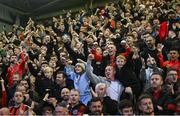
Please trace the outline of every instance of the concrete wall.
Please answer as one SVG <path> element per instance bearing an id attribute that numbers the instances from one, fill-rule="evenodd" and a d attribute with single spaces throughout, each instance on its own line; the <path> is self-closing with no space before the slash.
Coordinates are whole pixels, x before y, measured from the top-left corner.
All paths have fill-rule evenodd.
<path id="1" fill-rule="evenodd" d="M 55 12 L 41 14 L 37 16 L 32 17 L 37 20 L 41 20 L 48 19 L 50 17 L 57 16 L 64 13 L 64 11 L 66 12 L 70 10 L 73 12 L 79 11 L 81 9 L 87 9 L 85 8 L 90 7 L 86 5 L 88 4 L 90 5 L 90 2 L 86 2 L 89 0 L 77 0 L 79 1 L 75 0 L 71 0 L 71 4 L 65 2 L 66 4 L 67 5 L 63 4 L 63 5 L 68 6 L 62 10 L 60 7 L 59 10 L 53 11 Z M 100 6 L 105 5 L 107 3 L 112 2 L 116 2 L 119 0 L 92 0 L 93 2 L 92 8 L 93 6 L 94 8 Z"/>
<path id="2" fill-rule="evenodd" d="M 2 4 L 0 4 L 0 32 L 4 30 L 8 31 L 12 29 L 12 26 L 14 23 L 19 24 L 20 20 L 19 17 L 21 13 L 20 12 L 9 7 Z"/>

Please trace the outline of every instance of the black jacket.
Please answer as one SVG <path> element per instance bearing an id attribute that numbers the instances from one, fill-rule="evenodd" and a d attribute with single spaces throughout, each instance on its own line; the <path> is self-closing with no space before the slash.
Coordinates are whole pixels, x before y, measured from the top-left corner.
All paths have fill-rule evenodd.
<path id="1" fill-rule="evenodd" d="M 121 69 L 117 69 L 116 74 L 116 78 L 120 80 L 119 81 L 123 84 L 124 87 L 131 87 L 133 92 L 133 95 L 134 93 L 137 99 L 141 92 L 141 87 L 140 80 L 136 75 L 135 70 L 134 72 L 134 67 L 132 66 L 134 66 L 132 58 L 133 53 L 129 53 L 131 54 L 129 55 L 125 64 Z"/>
<path id="2" fill-rule="evenodd" d="M 84 44 L 84 54 L 80 53 L 82 54 L 77 53 L 71 48 L 70 43 L 65 43 L 65 47 L 69 54 L 71 59 L 72 59 L 74 65 L 75 64 L 78 62 L 77 59 L 82 59 L 80 60 L 86 61 L 88 56 L 88 48 L 87 43 L 85 40 L 83 44 Z"/>
<path id="3" fill-rule="evenodd" d="M 103 103 L 102 101 L 103 105 L 103 112 L 107 113 L 108 114 L 113 115 L 117 114 L 118 110 L 118 105 L 117 101 L 113 100 L 108 96 L 107 96 L 103 98 Z"/>

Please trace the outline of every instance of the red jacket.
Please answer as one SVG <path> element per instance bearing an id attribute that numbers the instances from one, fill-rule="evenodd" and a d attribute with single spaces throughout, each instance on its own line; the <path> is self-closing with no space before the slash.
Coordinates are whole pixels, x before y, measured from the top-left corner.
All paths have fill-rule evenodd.
<path id="1" fill-rule="evenodd" d="M 96 62 L 102 62 L 102 56 L 103 58 L 102 54 L 98 53 L 97 52 L 96 50 L 92 49 L 91 52 L 94 56 Z"/>
<path id="2" fill-rule="evenodd" d="M 2 91 L 1 103 L 1 107 L 7 107 L 7 95 L 6 91 Z"/>
<path id="3" fill-rule="evenodd" d="M 176 112 L 180 112 L 180 108 L 179 110 L 178 106 L 176 106 L 176 105 L 171 103 L 170 105 L 169 103 L 167 107 L 169 111 L 170 110 Z"/>
<path id="4" fill-rule="evenodd" d="M 180 80 L 180 61 L 171 61 L 167 60 L 169 61 L 164 61 L 162 53 L 161 55 L 160 53 L 159 58 L 160 66 L 163 67 L 169 68 L 173 68 L 178 69 L 178 77 Z"/>
<path id="5" fill-rule="evenodd" d="M 27 111 L 29 108 L 30 107 L 26 105 L 22 103 L 22 104 L 16 107 L 14 106 L 9 108 L 10 110 L 10 114 L 11 116 L 18 115 L 23 115 L 25 111 Z"/>
<path id="6" fill-rule="evenodd" d="M 71 115 L 75 115 L 82 116 L 86 111 L 86 106 L 84 104 L 80 103 L 78 104 L 73 107 L 69 106 L 68 110 L 69 108 L 69 114 Z"/>
<path id="7" fill-rule="evenodd" d="M 121 55 L 125 56 L 127 59 L 129 55 L 132 51 L 133 50 L 129 47 L 127 48 L 126 49 L 124 53 L 121 53 Z"/>
<path id="8" fill-rule="evenodd" d="M 167 36 L 168 34 L 168 22 L 166 20 L 164 23 L 163 21 L 160 25 L 159 34 L 159 38 L 161 42 L 163 42 Z"/>
<path id="9" fill-rule="evenodd" d="M 115 20 L 111 19 L 110 22 L 110 27 L 114 29 L 116 28 L 116 24 Z"/>
<path id="10" fill-rule="evenodd" d="M 20 55 L 21 59 L 20 64 L 18 61 L 14 66 L 10 66 L 8 69 L 7 74 L 8 82 L 8 86 L 11 88 L 13 85 L 13 76 L 17 71 L 20 75 L 21 76 L 24 74 L 25 70 L 25 55 L 23 51 Z"/>

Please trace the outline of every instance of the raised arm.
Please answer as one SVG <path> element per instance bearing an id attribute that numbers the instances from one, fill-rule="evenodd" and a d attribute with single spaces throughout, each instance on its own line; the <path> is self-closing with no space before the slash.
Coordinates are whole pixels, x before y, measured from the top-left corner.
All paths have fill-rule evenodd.
<path id="1" fill-rule="evenodd" d="M 74 80 L 75 76 L 74 67 L 69 63 L 67 62 L 69 61 L 66 61 L 64 69 L 65 74 L 67 75 L 69 79 Z"/>
<path id="2" fill-rule="evenodd" d="M 108 83 L 108 81 L 103 77 L 98 76 L 93 73 L 93 69 L 91 65 L 91 61 L 94 59 L 94 55 L 93 54 L 89 54 L 86 67 L 86 72 L 90 80 L 93 84 L 97 84 L 101 82 L 104 83 Z"/>
<path id="3" fill-rule="evenodd" d="M 86 60 L 86 58 L 83 54 L 79 54 L 77 53 L 71 48 L 70 43 L 65 43 L 65 45 L 64 43 L 65 47 L 69 54 L 73 59 L 74 63 L 78 63 L 77 62 L 78 57 L 79 59 Z"/>
<path id="4" fill-rule="evenodd" d="M 141 82 L 145 83 L 146 79 L 146 73 L 145 69 L 146 71 L 145 62 L 143 58 L 141 58 L 142 63 L 142 67 L 140 71 L 140 78 Z"/>
<path id="5" fill-rule="evenodd" d="M 2 94 L 1 92 L 2 96 L 1 97 L 2 101 L 1 105 L 2 107 L 6 107 L 7 105 L 7 95 L 4 83 L 4 81 L 1 77 L 0 79 L 1 86 L 1 90 Z"/>

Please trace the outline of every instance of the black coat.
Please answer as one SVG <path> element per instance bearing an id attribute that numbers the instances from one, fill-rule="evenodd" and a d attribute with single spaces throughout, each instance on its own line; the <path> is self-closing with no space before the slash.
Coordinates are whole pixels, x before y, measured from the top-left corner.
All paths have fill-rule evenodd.
<path id="1" fill-rule="evenodd" d="M 74 88 L 74 84 L 73 80 L 67 79 L 66 80 L 66 85 L 64 86 L 60 86 L 59 84 L 55 83 L 55 87 L 54 92 L 55 96 L 58 101 L 61 101 L 62 99 L 60 95 L 63 88 L 68 88 L 70 90 Z"/>
<path id="2" fill-rule="evenodd" d="M 151 50 L 147 48 L 145 48 L 141 53 L 141 58 L 142 56 L 145 60 L 146 61 L 149 56 L 147 55 L 149 54 L 154 58 L 157 63 L 157 66 L 160 67 L 160 64 L 158 54 L 158 50 L 157 49 Z M 162 52 L 164 59 L 165 60 L 169 59 L 167 57 L 166 51 L 165 53 L 164 48 Z"/>
<path id="3" fill-rule="evenodd" d="M 134 66 L 132 58 L 133 53 L 131 53 L 127 59 L 127 60 L 124 66 L 120 69 L 117 68 L 116 74 L 116 78 L 120 80 L 119 81 L 123 84 L 124 87 L 131 87 L 134 95 L 135 95 L 135 96 L 137 99 L 140 94 L 141 92 L 141 87 L 140 80 L 136 75 L 135 70 L 134 72 L 134 67 L 132 66 Z"/>
<path id="4" fill-rule="evenodd" d="M 163 107 L 163 109 L 166 109 L 167 108 L 167 104 L 170 100 L 171 102 L 171 99 L 167 92 L 162 90 L 161 92 L 160 90 L 160 95 L 158 100 L 153 99 L 155 98 L 153 95 L 154 93 L 152 88 L 149 88 L 145 93 L 150 95 L 151 97 L 152 95 L 153 100 L 155 104 L 155 105 Z"/>
<path id="5" fill-rule="evenodd" d="M 108 114 L 113 115 L 117 114 L 118 110 L 118 105 L 117 101 L 113 100 L 108 96 L 107 96 L 103 98 L 103 103 L 102 101 L 103 105 L 103 112 L 107 113 Z"/>
<path id="6" fill-rule="evenodd" d="M 78 63 L 77 59 L 82 59 L 80 60 L 86 61 L 87 59 L 87 57 L 89 53 L 88 54 L 88 49 L 87 42 L 85 41 L 82 43 L 84 44 L 83 49 L 84 47 L 84 54 L 80 53 L 77 53 L 71 48 L 70 43 L 65 43 L 64 45 L 66 46 L 64 46 L 69 54 L 71 59 L 72 59 L 73 63 L 74 64 Z"/>

